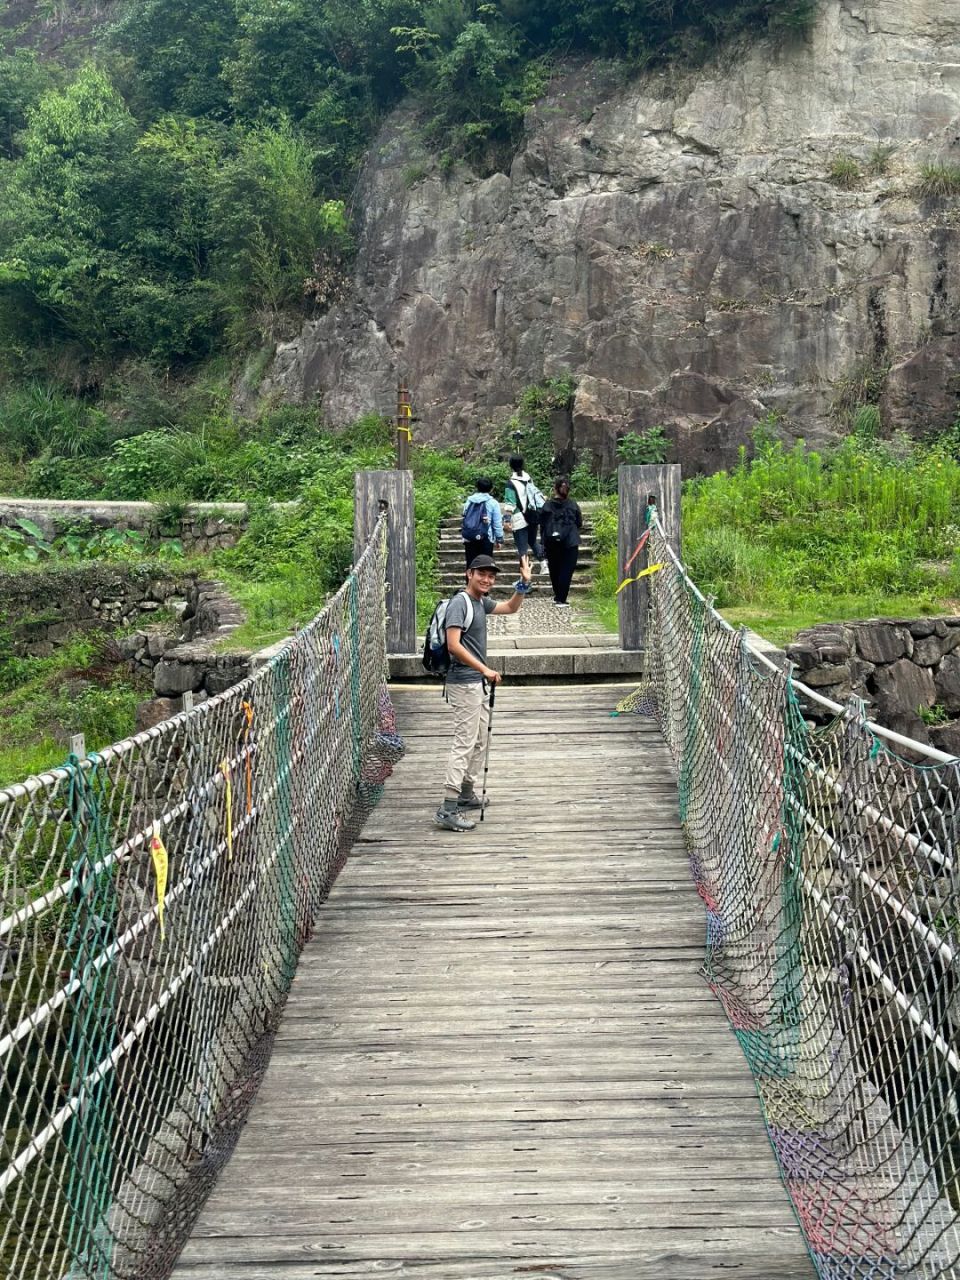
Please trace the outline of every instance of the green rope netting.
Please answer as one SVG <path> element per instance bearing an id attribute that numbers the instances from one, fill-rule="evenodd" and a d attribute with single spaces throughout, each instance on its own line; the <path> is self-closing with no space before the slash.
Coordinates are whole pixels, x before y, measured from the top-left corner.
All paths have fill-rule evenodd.
<path id="1" fill-rule="evenodd" d="M 830 714 L 786 672 L 763 664 L 703 598 L 674 559 L 657 521 L 651 529 L 649 559 L 668 566 L 651 576 L 645 680 L 616 710 L 655 715 L 676 763 L 690 865 L 706 914 L 705 976 L 722 1002 L 752 1071 L 783 1177 L 822 1280 L 954 1280 L 960 1273 L 960 873 L 960 763 L 931 760 L 920 744 L 895 753 L 865 721 L 862 703 Z"/>
<path id="2" fill-rule="evenodd" d="M 387 690 L 385 592 L 386 522 L 383 518 L 347 581 L 319 616 L 247 681 L 144 734 L 0 793 L 0 1274 L 10 1280 L 157 1280 L 167 1275 L 234 1140 L 266 1064 L 273 1030 L 315 915 L 402 750 Z"/>

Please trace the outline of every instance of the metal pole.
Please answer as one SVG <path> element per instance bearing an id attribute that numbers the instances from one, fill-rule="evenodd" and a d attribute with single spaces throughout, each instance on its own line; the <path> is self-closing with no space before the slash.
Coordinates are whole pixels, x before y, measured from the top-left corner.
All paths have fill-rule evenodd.
<path id="1" fill-rule="evenodd" d="M 412 434 L 412 409 L 409 390 L 402 379 L 398 381 L 396 427 L 397 470 L 409 470 L 409 451 Z"/>
<path id="2" fill-rule="evenodd" d="M 484 821 L 486 803 L 487 783 L 488 778 L 493 716 L 496 685 L 492 684 L 490 688 L 489 705 L 489 712 L 484 765 L 484 773 L 480 813 L 480 822 Z"/>

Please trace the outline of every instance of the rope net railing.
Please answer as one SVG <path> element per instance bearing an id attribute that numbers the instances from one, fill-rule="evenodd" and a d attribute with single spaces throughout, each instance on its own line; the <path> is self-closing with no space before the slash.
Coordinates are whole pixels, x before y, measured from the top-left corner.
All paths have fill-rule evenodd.
<path id="1" fill-rule="evenodd" d="M 821 729 L 805 720 L 803 699 L 817 696 L 753 653 L 688 579 L 655 518 L 651 522 L 649 559 L 665 566 L 650 576 L 647 682 L 619 708 L 656 715 L 678 768 L 680 804 L 693 874 L 707 913 L 705 975 L 722 1003 L 754 1075 L 780 1170 L 822 1280 L 960 1277 L 960 1122 L 958 1116 L 960 993 L 960 851 L 957 846 L 960 763 L 871 726 L 854 703 Z"/>
<path id="2" fill-rule="evenodd" d="M 0 1273 L 9 1280 L 146 1280 L 167 1275 L 207 1192 L 227 1156 L 265 1065 L 273 1029 L 315 915 L 402 749 L 386 689 L 385 604 L 386 516 L 342 588 L 315 619 L 245 683 L 145 733 L 0 793 Z"/>

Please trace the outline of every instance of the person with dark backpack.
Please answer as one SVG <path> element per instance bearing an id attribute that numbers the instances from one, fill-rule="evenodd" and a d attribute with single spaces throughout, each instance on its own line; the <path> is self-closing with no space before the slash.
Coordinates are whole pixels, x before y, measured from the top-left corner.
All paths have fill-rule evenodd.
<path id="1" fill-rule="evenodd" d="M 554 604 L 560 607 L 568 607 L 568 594 L 577 563 L 582 523 L 582 513 L 577 503 L 569 497 L 569 480 L 565 475 L 557 478 L 553 495 L 540 510 L 540 529 L 554 594 Z"/>
<path id="2" fill-rule="evenodd" d="M 500 506 L 492 496 L 493 482 L 486 475 L 476 479 L 476 491 L 467 498 L 463 508 L 461 535 L 464 542 L 465 561 L 467 568 L 478 555 L 492 556 L 494 550 L 499 550 L 503 543 L 504 531 Z"/>
<path id="3" fill-rule="evenodd" d="M 524 467 L 524 458 L 519 455 L 512 455 L 509 460 L 511 474 L 506 483 L 503 508 L 513 534 L 518 558 L 521 562 L 530 555 L 542 561 L 541 574 L 548 570 L 538 536 L 539 512 L 545 501 L 544 496 Z"/>

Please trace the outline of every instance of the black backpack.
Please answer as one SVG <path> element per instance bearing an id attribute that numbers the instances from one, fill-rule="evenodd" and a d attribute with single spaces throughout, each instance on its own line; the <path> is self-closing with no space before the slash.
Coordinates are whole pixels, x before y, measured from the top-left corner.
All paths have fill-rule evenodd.
<path id="1" fill-rule="evenodd" d="M 574 508 L 566 502 L 561 504 L 554 501 L 547 509 L 549 520 L 545 542 L 557 546 L 575 546 L 577 533 L 576 514 Z"/>

